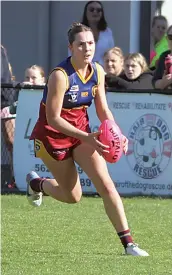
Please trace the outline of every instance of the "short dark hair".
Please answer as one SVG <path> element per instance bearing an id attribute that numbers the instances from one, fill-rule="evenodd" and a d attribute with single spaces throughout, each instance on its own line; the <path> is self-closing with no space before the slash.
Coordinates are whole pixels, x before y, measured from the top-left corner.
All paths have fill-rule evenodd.
<path id="1" fill-rule="evenodd" d="M 102 3 L 99 1 L 88 1 L 85 6 L 84 9 L 82 21 L 82 25 L 83 24 L 87 26 L 89 26 L 89 24 L 86 13 L 87 13 L 87 9 L 88 5 L 95 2 L 99 4 L 101 6 L 102 12 L 102 16 L 99 22 L 98 21 L 98 26 L 97 26 L 99 31 L 103 31 L 106 30 L 107 26 L 107 21 L 105 19 L 104 13 L 104 9 Z"/>
<path id="2" fill-rule="evenodd" d="M 92 32 L 91 28 L 80 23 L 74 22 L 71 26 L 69 30 L 68 31 L 68 40 L 71 45 L 73 43 L 75 39 L 75 35 L 78 33 L 85 31 L 90 31 Z"/>
<path id="3" fill-rule="evenodd" d="M 152 22 L 152 26 L 153 28 L 157 20 L 163 20 L 167 23 L 165 24 L 168 24 L 166 17 L 162 15 L 156 15 L 158 16 L 154 16 Z"/>

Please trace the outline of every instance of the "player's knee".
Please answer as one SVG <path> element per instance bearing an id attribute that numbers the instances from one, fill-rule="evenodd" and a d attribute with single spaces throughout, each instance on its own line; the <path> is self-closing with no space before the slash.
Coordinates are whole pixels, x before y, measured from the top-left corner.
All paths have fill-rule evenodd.
<path id="1" fill-rule="evenodd" d="M 102 183 L 101 189 L 100 187 L 99 193 L 101 196 L 102 197 L 106 196 L 110 196 L 116 192 L 115 186 L 112 184 L 108 183 L 104 183 L 103 185 Z"/>
<path id="2" fill-rule="evenodd" d="M 79 202 L 80 201 L 82 196 L 82 192 L 80 190 L 76 190 L 78 191 L 68 192 L 66 194 L 66 202 L 70 204 L 74 204 Z"/>
<path id="3" fill-rule="evenodd" d="M 67 196 L 66 201 L 67 203 L 72 204 L 78 203 L 81 199 L 81 195 L 78 194 L 78 195 L 71 194 Z"/>

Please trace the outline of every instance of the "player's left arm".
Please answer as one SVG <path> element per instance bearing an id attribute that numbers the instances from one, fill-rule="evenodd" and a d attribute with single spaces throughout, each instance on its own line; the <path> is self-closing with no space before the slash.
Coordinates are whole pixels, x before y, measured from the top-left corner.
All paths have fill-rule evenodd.
<path id="1" fill-rule="evenodd" d="M 99 73 L 99 82 L 98 89 L 96 93 L 95 99 L 94 99 L 96 111 L 98 117 L 101 122 L 102 122 L 107 119 L 110 120 L 115 120 L 113 115 L 108 106 L 106 97 L 105 88 L 105 73 L 102 67 L 98 65 Z M 127 153 L 128 147 L 128 140 L 123 134 L 123 149 L 125 154 Z"/>

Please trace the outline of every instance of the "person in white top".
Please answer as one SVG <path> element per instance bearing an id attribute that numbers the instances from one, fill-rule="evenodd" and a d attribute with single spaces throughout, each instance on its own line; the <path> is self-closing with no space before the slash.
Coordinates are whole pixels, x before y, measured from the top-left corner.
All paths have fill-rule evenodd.
<path id="1" fill-rule="evenodd" d="M 103 66 L 104 65 L 104 61 L 103 57 L 105 52 L 114 47 L 114 40 L 113 36 L 112 31 L 107 25 L 107 22 L 104 15 L 104 11 L 102 3 L 99 1 L 88 1 L 85 6 L 84 9 L 82 21 L 81 23 L 91 28 L 93 32 L 96 44 L 95 52 L 93 60 L 95 62 L 97 62 Z M 68 53 L 69 57 L 71 55 L 69 50 L 68 49 Z"/>
<path id="2" fill-rule="evenodd" d="M 105 18 L 103 6 L 101 2 L 99 1 L 88 1 L 85 6 L 83 15 L 82 24 L 88 26 L 92 29 L 96 43 L 95 55 L 94 56 L 93 61 L 95 61 L 102 65 L 104 64 L 103 57 L 105 52 L 110 49 L 114 47 L 114 40 L 113 36 L 112 31 L 107 25 L 107 22 Z"/>

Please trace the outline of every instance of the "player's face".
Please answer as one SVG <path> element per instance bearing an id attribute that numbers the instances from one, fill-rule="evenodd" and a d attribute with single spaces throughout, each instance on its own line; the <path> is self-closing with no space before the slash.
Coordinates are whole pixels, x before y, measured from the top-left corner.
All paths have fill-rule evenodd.
<path id="1" fill-rule="evenodd" d="M 78 62 L 87 64 L 91 62 L 93 58 L 95 51 L 95 43 L 93 35 L 91 31 L 83 31 L 85 32 L 81 32 L 75 35 L 75 41 L 70 45 L 70 49 L 72 53 L 72 57 L 76 59 Z"/>
<path id="2" fill-rule="evenodd" d="M 44 83 L 44 77 L 41 76 L 43 75 L 41 75 L 39 70 L 35 69 L 27 69 L 25 73 L 25 81 L 29 82 L 34 85 L 43 85 Z"/>
<path id="3" fill-rule="evenodd" d="M 105 55 L 104 60 L 104 68 L 106 72 L 107 73 L 111 73 L 115 75 L 119 75 L 123 68 L 123 62 L 122 58 L 118 55 L 112 52 L 109 52 Z"/>
<path id="4" fill-rule="evenodd" d="M 128 60 L 125 61 L 124 66 L 124 70 L 127 77 L 129 79 L 133 80 L 139 77 L 142 73 L 142 69 L 139 63 L 136 61 L 128 59 Z"/>

